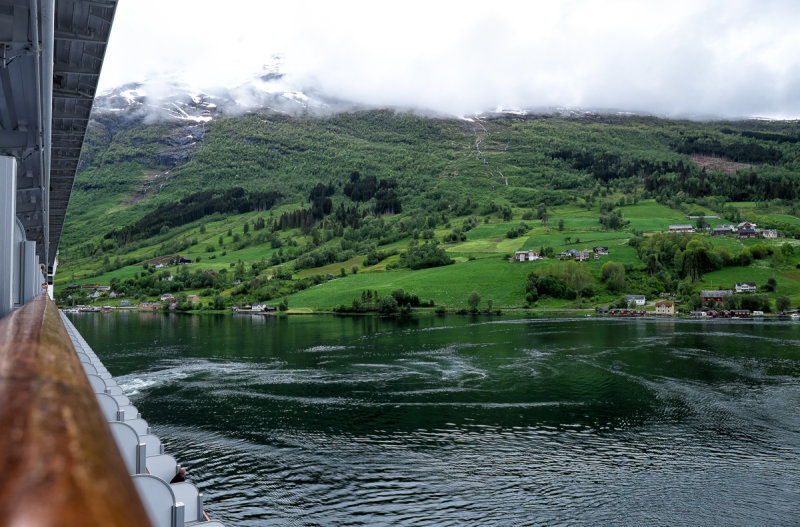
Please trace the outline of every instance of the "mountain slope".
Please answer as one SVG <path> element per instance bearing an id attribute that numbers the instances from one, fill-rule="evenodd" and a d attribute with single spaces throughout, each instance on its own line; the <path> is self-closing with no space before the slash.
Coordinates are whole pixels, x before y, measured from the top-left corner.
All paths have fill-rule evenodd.
<path id="1" fill-rule="evenodd" d="M 566 232 L 550 232 L 560 214 L 572 233 L 604 231 L 600 217 L 641 199 L 655 198 L 675 209 L 698 206 L 729 216 L 740 213 L 729 201 L 775 202 L 762 212 L 797 215 L 800 125 L 768 122 L 702 123 L 588 114 L 575 118 L 503 115 L 468 119 L 440 119 L 387 110 L 362 111 L 313 117 L 266 112 L 151 122 L 139 106 L 98 113 L 91 123 L 62 242 L 59 284 L 109 272 L 132 277 L 144 262 L 179 254 L 215 258 L 214 266 L 262 261 L 267 276 L 282 273 L 341 263 L 340 271 L 378 258 L 378 270 L 405 264 L 398 260 L 411 239 L 444 241 L 450 255 L 465 259 L 482 254 L 458 243 L 476 223 L 498 224 L 500 231 L 483 239 L 494 249 L 483 254 L 502 257 L 524 244 L 504 235 L 524 217 L 529 223 L 520 232 L 535 236 L 531 219 L 541 224 L 552 245 L 563 245 Z M 710 154 L 753 166 L 736 174 L 705 172 L 689 159 L 691 154 Z M 211 289 L 231 300 L 269 298 L 293 292 L 291 283 L 267 292 L 262 285 L 242 291 L 219 284 Z M 791 232 L 791 225 L 776 216 L 771 221 Z M 623 241 L 635 234 L 622 225 Z M 633 256 L 626 256 L 634 266 L 642 264 Z M 585 211 L 587 222 L 576 221 Z"/>

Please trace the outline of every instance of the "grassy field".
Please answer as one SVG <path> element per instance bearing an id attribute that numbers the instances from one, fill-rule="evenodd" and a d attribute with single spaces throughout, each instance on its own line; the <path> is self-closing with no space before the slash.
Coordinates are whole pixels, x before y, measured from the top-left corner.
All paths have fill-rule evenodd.
<path id="1" fill-rule="evenodd" d="M 765 216 L 769 218 L 784 222 L 788 224 L 800 226 L 800 218 L 785 214 L 766 214 Z"/>
<path id="2" fill-rule="evenodd" d="M 609 303 L 620 295 L 610 294 L 599 281 L 602 266 L 608 262 L 619 262 L 634 270 L 642 265 L 634 248 L 629 245 L 633 230 L 649 232 L 664 232 L 669 224 L 690 222 L 682 212 L 650 200 L 641 200 L 637 204 L 620 207 L 624 217 L 631 223 L 622 231 L 604 231 L 598 221 L 600 210 L 571 205 L 551 208 L 548 212 L 548 227 L 539 220 L 525 220 L 530 230 L 521 237 L 507 238 L 508 231 L 519 226 L 522 211 L 517 208 L 514 220 L 500 222 L 496 216 L 468 231 L 464 242 L 441 244 L 457 264 L 421 270 L 387 269 L 400 262 L 400 253 L 408 249 L 409 237 L 381 246 L 379 250 L 397 253 L 372 266 L 363 266 L 364 255 L 320 267 L 294 272 L 295 279 L 318 275 L 332 275 L 332 280 L 288 296 L 290 308 L 297 311 L 329 310 L 340 304 L 349 305 L 367 288 L 385 296 L 397 288 L 416 294 L 422 301 L 433 300 L 436 305 L 451 309 L 466 308 L 468 295 L 474 290 L 482 297 L 481 308 L 491 299 L 495 307 L 512 308 L 524 307 L 524 288 L 527 275 L 559 261 L 554 259 L 528 263 L 512 263 L 507 260 L 516 250 L 552 247 L 556 254 L 568 249 L 590 250 L 595 246 L 609 247 L 609 255 L 582 264 L 596 279 L 597 296 L 590 303 L 542 298 L 536 308 L 574 308 Z M 107 284 L 114 278 L 125 280 L 143 272 L 142 263 L 164 254 L 165 248 L 177 240 L 192 241 L 178 253 L 193 259 L 191 270 L 230 270 L 233 264 L 269 260 L 277 250 L 265 242 L 236 249 L 248 236 L 243 233 L 244 223 L 267 217 L 275 211 L 240 214 L 187 225 L 168 235 L 161 235 L 134 247 L 124 256 L 137 263 L 97 275 L 104 262 L 91 256 L 72 262 L 74 271 L 58 273 L 57 279 L 60 286 L 70 282 Z M 781 264 L 765 259 L 745 268 L 731 267 L 710 273 L 694 284 L 696 288 L 732 288 L 735 282 L 754 281 L 762 287 L 770 277 L 778 282 L 778 294 L 790 296 L 794 305 L 800 304 L 800 271 L 793 269 L 794 259 Z M 766 244 L 777 248 L 786 243 L 796 245 L 800 255 L 800 242 L 793 240 L 739 239 L 733 236 L 707 238 L 715 247 L 726 247 L 733 256 L 751 245 Z M 277 233 L 285 243 L 291 238 L 300 247 L 312 239 L 295 230 Z M 800 219 L 784 214 L 775 213 L 767 216 L 786 223 L 800 224 Z M 440 240 L 453 230 L 440 224 L 433 231 L 435 240 Z M 116 305 L 118 301 L 104 299 L 98 303 Z M 459 226 L 465 217 L 452 220 L 451 225 Z M 232 285 L 221 294 L 231 295 Z M 713 214 L 708 208 L 692 208 Z M 559 220 L 563 220 L 563 229 L 558 230 Z M 331 243 L 338 244 L 341 238 L 334 238 Z M 251 229 L 249 237 L 259 235 Z M 711 220 L 712 225 L 726 220 Z M 263 276 L 267 276 L 273 271 L 266 269 Z"/>
<path id="3" fill-rule="evenodd" d="M 433 299 L 437 305 L 455 308 L 467 307 L 467 298 L 472 291 L 478 292 L 483 300 L 492 299 L 495 306 L 519 307 L 523 302 L 525 280 L 534 267 L 523 264 L 517 264 L 499 259 L 481 259 L 446 266 L 415 271 L 405 270 L 365 273 L 351 275 L 318 285 L 291 296 L 289 300 L 290 307 L 310 307 L 316 309 L 325 309 L 341 304 L 350 305 L 353 299 L 360 298 L 363 289 L 377 290 L 380 296 L 384 296 L 394 290 L 401 289 L 418 295 L 421 300 Z"/>
<path id="4" fill-rule="evenodd" d="M 660 232 L 667 231 L 670 224 L 675 224 L 692 223 L 693 221 L 686 218 L 686 215 L 680 211 L 671 209 L 652 200 L 641 200 L 635 205 L 624 206 L 620 208 L 625 219 L 630 221 L 630 228 L 646 232 Z"/>
<path id="5" fill-rule="evenodd" d="M 776 294 L 789 296 L 792 301 L 792 305 L 800 305 L 800 270 L 786 268 L 776 269 L 769 266 L 767 262 L 761 261 L 747 267 L 730 267 L 708 273 L 697 283 L 705 289 L 733 289 L 736 282 L 756 282 L 760 292 L 764 291 L 764 286 L 769 278 L 774 278 L 777 283 Z"/>

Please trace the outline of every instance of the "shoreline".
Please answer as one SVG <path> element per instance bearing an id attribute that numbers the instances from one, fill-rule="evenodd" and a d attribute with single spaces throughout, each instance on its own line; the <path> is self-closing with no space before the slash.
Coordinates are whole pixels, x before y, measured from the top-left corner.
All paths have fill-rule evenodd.
<path id="1" fill-rule="evenodd" d="M 345 317 L 364 317 L 397 318 L 421 316 L 432 316 L 501 317 L 509 315 L 521 316 L 533 319 L 569 319 L 638 320 L 657 320 L 738 321 L 798 321 L 793 317 L 797 313 L 775 314 L 741 317 L 716 317 L 712 316 L 700 317 L 685 314 L 661 315 L 650 312 L 643 315 L 610 315 L 606 313 L 597 313 L 594 308 L 576 309 L 543 308 L 539 309 L 503 309 L 471 312 L 462 309 L 437 312 L 433 309 L 417 310 L 403 313 L 355 312 L 338 312 L 331 310 L 322 310 L 316 311 L 310 308 L 292 309 L 285 312 L 273 311 L 268 312 L 217 310 L 196 310 L 182 311 L 160 310 L 147 310 L 123 307 L 97 311 L 82 311 L 59 308 L 65 313 L 90 313 L 131 312 L 167 315 L 174 314 L 198 316 L 210 315 L 249 316 L 258 316 L 268 318 L 276 318 L 315 315 Z"/>

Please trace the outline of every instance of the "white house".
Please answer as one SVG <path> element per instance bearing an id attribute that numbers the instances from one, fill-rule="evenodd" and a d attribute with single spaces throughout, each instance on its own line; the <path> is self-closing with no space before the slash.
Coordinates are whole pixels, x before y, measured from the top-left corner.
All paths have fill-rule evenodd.
<path id="1" fill-rule="evenodd" d="M 757 292 L 757 286 L 755 282 L 737 282 L 735 285 L 735 293 L 753 293 Z"/>
<path id="2" fill-rule="evenodd" d="M 176 302 L 176 301 L 175 297 L 171 294 L 167 293 L 160 295 L 160 300 L 163 302 L 172 303 Z"/>
<path id="3" fill-rule="evenodd" d="M 532 250 L 525 251 L 516 251 L 514 257 L 514 261 L 522 262 L 527 261 L 532 261 L 540 259 L 539 252 Z"/>
<path id="4" fill-rule="evenodd" d="M 646 302 L 646 298 L 645 295 L 626 295 L 626 299 L 629 306 L 633 304 L 633 305 L 638 306 L 644 306 Z"/>
<path id="5" fill-rule="evenodd" d="M 777 230 L 775 229 L 763 229 L 762 232 L 762 236 L 765 238 L 772 239 L 776 239 L 778 236 Z"/>

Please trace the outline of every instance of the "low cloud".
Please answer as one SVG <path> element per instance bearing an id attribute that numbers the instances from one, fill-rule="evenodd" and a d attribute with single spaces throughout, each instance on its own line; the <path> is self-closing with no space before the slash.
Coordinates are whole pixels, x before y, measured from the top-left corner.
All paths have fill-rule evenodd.
<path id="1" fill-rule="evenodd" d="M 238 2 L 236 10 L 221 11 L 209 2 L 171 0 L 157 4 L 148 0 L 120 0 L 101 84 L 105 89 L 129 81 L 176 79 L 205 90 L 220 85 L 231 87 L 260 72 L 276 53 L 283 55 L 286 89 L 315 90 L 328 96 L 372 106 L 394 106 L 463 115 L 498 109 L 531 109 L 561 107 L 620 110 L 684 117 L 800 117 L 800 59 L 799 4 L 791 1 L 675 1 L 662 3 L 627 1 L 500 2 L 496 3 L 460 1 L 354 2 Z"/>

